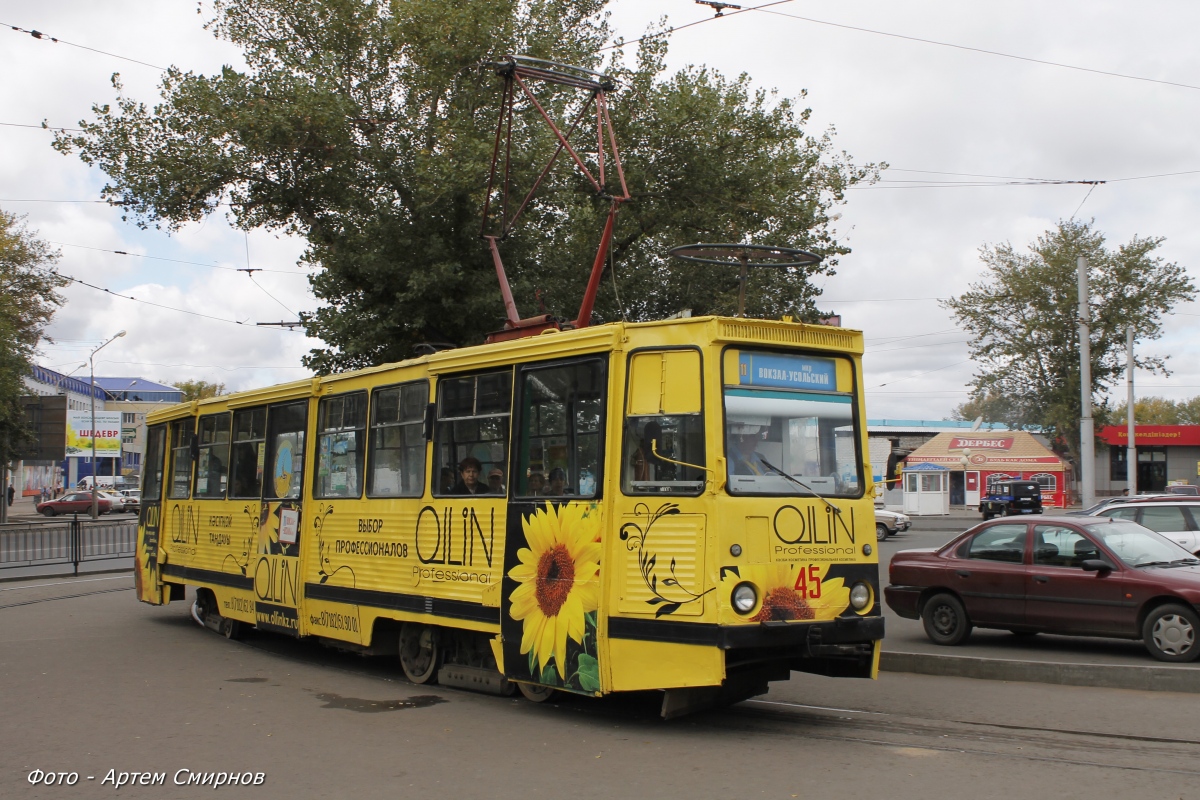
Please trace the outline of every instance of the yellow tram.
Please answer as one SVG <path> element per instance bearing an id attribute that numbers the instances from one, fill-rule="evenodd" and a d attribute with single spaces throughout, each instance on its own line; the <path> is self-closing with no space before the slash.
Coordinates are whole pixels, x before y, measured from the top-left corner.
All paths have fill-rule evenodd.
<path id="1" fill-rule="evenodd" d="M 861 371 L 862 333 L 841 328 L 745 318 L 702 317 L 655 322 L 606 324 L 439 352 L 392 364 L 183 404 L 149 416 L 136 573 L 139 599 L 156 605 L 183 599 L 185 586 L 195 587 L 197 620 L 232 637 L 246 626 L 297 637 L 314 636 L 346 649 L 396 655 L 408 679 L 505 692 L 514 684 L 535 701 L 558 690 L 590 695 L 663 689 L 665 715 L 758 694 L 796 670 L 835 676 L 876 677 L 883 634 Z"/>

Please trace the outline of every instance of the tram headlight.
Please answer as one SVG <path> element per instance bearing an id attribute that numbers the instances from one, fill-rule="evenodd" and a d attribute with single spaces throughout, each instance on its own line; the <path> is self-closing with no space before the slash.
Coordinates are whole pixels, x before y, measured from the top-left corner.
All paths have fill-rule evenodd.
<path id="1" fill-rule="evenodd" d="M 872 593 L 869 585 L 863 582 L 858 582 L 853 585 L 850 591 L 850 605 L 857 611 L 861 611 L 867 608 L 871 600 Z"/>
<path id="2" fill-rule="evenodd" d="M 737 612 L 743 614 L 751 613 L 757 604 L 757 592 L 752 584 L 748 583 L 741 583 L 734 587 L 731 597 L 732 605 Z"/>

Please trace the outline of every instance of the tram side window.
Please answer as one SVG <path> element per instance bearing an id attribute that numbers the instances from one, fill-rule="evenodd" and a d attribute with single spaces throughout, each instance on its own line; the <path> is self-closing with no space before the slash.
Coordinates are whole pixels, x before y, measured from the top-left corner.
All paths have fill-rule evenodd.
<path id="1" fill-rule="evenodd" d="M 200 417 L 197 435 L 199 445 L 194 490 L 194 497 L 209 499 L 222 499 L 226 496 L 229 458 L 231 413 Z"/>
<path id="2" fill-rule="evenodd" d="M 373 396 L 371 415 L 370 463 L 368 495 L 372 497 L 420 497 L 424 491 L 426 441 L 424 433 L 424 419 L 428 398 L 428 382 L 422 381 L 417 383 L 376 389 Z"/>
<path id="3" fill-rule="evenodd" d="M 508 484 L 507 476 L 503 474 L 507 466 L 510 416 L 512 396 L 512 372 L 506 371 L 462 377 L 442 378 L 438 383 L 438 404 L 435 437 L 436 468 L 439 474 L 435 495 L 453 495 L 460 480 L 459 467 L 465 459 L 472 458 L 480 463 L 479 481 L 486 489 L 489 472 L 500 470 L 503 486 Z M 456 491 L 464 491 L 461 485 Z"/>
<path id="4" fill-rule="evenodd" d="M 601 433 L 603 429 L 606 373 L 604 360 L 591 359 L 568 365 L 526 370 L 522 374 L 518 455 L 515 494 L 519 496 L 565 496 L 594 497 L 598 495 L 602 457 Z"/>
<path id="5" fill-rule="evenodd" d="M 258 499 L 261 495 L 262 479 L 265 461 L 266 427 L 266 407 L 259 407 L 234 411 L 233 422 L 233 444 L 230 469 L 231 482 L 229 494 L 231 498 Z"/>
<path id="6" fill-rule="evenodd" d="M 171 479 L 169 497 L 173 499 L 188 499 L 191 482 L 192 450 L 194 438 L 193 427 L 196 421 L 191 417 L 171 423 L 171 440 L 172 444 L 171 459 Z"/>
<path id="7" fill-rule="evenodd" d="M 266 473 L 264 499 L 298 499 L 301 493 L 303 470 L 307 402 L 300 402 L 271 406 L 268 415 L 268 448 L 266 464 L 270 470 Z"/>
<path id="8" fill-rule="evenodd" d="M 317 444 L 317 473 L 315 477 L 314 496 L 318 498 L 360 498 L 362 488 L 362 474 L 366 440 L 367 392 L 356 392 L 322 399 L 318 405 Z"/>
<path id="9" fill-rule="evenodd" d="M 695 495 L 703 490 L 706 478 L 704 467 L 706 463 L 700 353 L 693 350 L 635 352 L 630 358 L 624 429 L 621 480 L 623 492 L 628 495 L 665 494 Z"/>
<path id="10" fill-rule="evenodd" d="M 143 463 L 143 477 L 142 494 L 143 502 L 155 502 L 161 499 L 162 484 L 164 468 L 164 449 L 166 434 L 166 426 L 152 426 L 147 433 L 147 440 L 145 457 Z"/>

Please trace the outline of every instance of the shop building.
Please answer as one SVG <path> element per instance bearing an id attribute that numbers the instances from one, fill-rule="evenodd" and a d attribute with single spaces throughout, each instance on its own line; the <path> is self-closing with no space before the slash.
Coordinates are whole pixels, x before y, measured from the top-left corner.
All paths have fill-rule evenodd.
<path id="1" fill-rule="evenodd" d="M 949 506 L 977 507 L 989 484 L 1010 479 L 1030 480 L 1040 484 L 1043 506 L 1048 507 L 1066 507 L 1071 501 L 1072 470 L 1069 463 L 1052 452 L 1044 439 L 1025 431 L 990 432 L 967 431 L 938 434 L 909 454 L 904 461 L 905 481 L 905 506 L 910 505 L 908 497 L 909 473 L 913 474 L 912 482 L 919 481 L 918 473 L 936 468 L 944 470 Z"/>
<path id="2" fill-rule="evenodd" d="M 1200 425 L 1135 425 L 1136 471 L 1136 488 L 1139 493 L 1163 491 L 1168 484 L 1186 483 L 1200 486 Z M 1123 493 L 1129 487 L 1127 454 L 1128 434 L 1126 426 L 1105 426 L 1100 429 L 1098 437 L 1103 446 L 1097 448 L 1096 461 L 1096 488 L 1098 497 Z"/>

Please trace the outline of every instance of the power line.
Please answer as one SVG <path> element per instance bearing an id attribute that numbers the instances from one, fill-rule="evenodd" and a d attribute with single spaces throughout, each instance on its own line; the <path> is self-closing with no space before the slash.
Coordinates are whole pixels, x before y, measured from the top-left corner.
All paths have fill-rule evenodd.
<path id="1" fill-rule="evenodd" d="M 980 48 L 876 30 L 791 14 L 779 11 L 770 11 L 761 6 L 749 10 L 758 10 L 765 13 L 832 27 L 939 46 L 1000 57 L 1107 76 L 1196 90 L 1200 90 L 1200 86 L 1108 71 L 1006 53 Z"/>
<path id="2" fill-rule="evenodd" d="M 671 27 L 663 31 L 646 35 L 630 41 L 624 41 L 604 46 L 598 49 L 596 53 L 629 45 L 635 45 L 647 40 L 669 36 L 675 32 L 698 25 L 749 11 L 760 10 L 768 7 L 792 2 L 792 0 L 776 0 L 758 6 L 736 10 L 726 10 L 722 13 L 683 25 Z"/>
<path id="3" fill-rule="evenodd" d="M 895 380 L 872 387 L 867 387 L 867 391 L 884 387 L 892 384 L 940 371 L 971 362 L 971 358 L 939 368 L 895 379 Z"/>
<path id="4" fill-rule="evenodd" d="M 62 273 L 55 273 L 60 276 L 73 282 L 113 296 L 176 312 L 211 320 L 240 326 L 253 329 L 259 327 L 254 325 L 236 320 L 226 319 L 184 309 L 177 308 L 118 293 L 104 287 L 98 286 Z"/>
<path id="5" fill-rule="evenodd" d="M 0 126 L 26 128 L 33 128 L 41 130 L 60 131 L 83 132 L 83 129 L 52 126 L 44 124 L 37 125 L 16 123 L 0 122 Z"/>
<path id="6" fill-rule="evenodd" d="M 245 271 L 235 268 L 200 262 L 194 262 L 122 251 L 47 240 L 49 244 L 60 246 L 71 247 L 134 257 L 188 265 L 198 266 L 229 271 Z M 262 268 L 256 268 L 256 271 L 260 271 L 306 277 L 303 273 L 289 270 L 282 270 Z"/>
<path id="7" fill-rule="evenodd" d="M 311 372 L 308 368 L 301 366 L 264 366 L 266 365 L 232 367 L 221 365 L 204 365 L 177 363 L 168 363 L 133 361 L 121 361 L 107 360 L 107 363 L 133 365 L 152 366 L 173 368 L 178 367 L 213 369 L 219 369 L 225 371 L 252 370 L 303 370 Z"/>
<path id="8" fill-rule="evenodd" d="M 116 54 L 90 47 L 69 42 L 36 30 L 30 30 L 0 22 L 0 25 L 8 27 L 15 32 L 26 33 L 39 40 L 62 44 L 97 53 L 122 60 L 150 67 L 165 72 L 166 68 Z"/>

